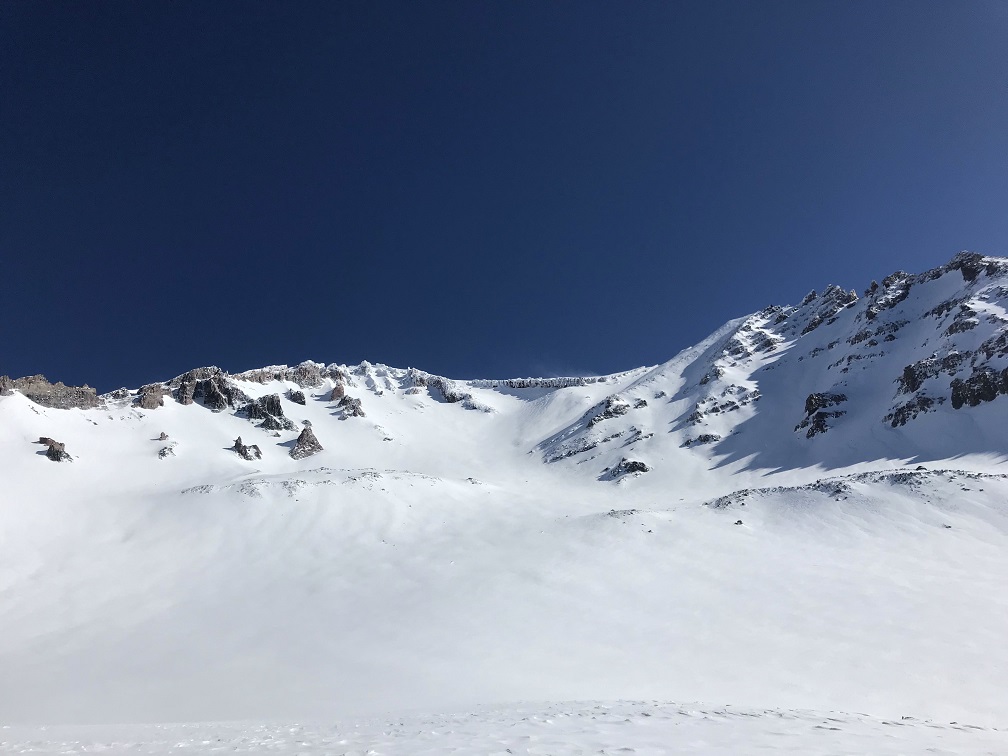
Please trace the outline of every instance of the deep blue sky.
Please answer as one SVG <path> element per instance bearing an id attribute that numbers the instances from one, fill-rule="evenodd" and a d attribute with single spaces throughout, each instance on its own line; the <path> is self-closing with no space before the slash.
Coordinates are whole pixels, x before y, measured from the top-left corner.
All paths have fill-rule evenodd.
<path id="1" fill-rule="evenodd" d="M 193 366 L 215 363 L 231 371 L 305 359 L 409 365 L 460 378 L 618 370 L 663 361 L 729 319 L 834 283 L 859 289 L 896 269 L 921 270 L 943 263 L 960 249 L 1008 255 L 1008 5 L 1002 2 L 564 2 L 135 2 L 67 3 L 6 0 L 0 14 L 0 373 L 35 373 L 105 389 L 171 377 Z"/>

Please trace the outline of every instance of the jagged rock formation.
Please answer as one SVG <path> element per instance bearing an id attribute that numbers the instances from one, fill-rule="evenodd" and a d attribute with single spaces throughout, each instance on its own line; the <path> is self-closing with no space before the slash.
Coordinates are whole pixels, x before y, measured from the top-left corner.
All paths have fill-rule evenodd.
<path id="1" fill-rule="evenodd" d="M 232 376 L 236 379 L 264 383 L 276 380 L 294 382 L 301 388 L 321 386 L 326 377 L 336 377 L 339 369 L 335 366 L 328 366 L 310 361 L 306 361 L 294 367 L 275 366 L 242 372 Z"/>
<path id="2" fill-rule="evenodd" d="M 235 441 L 233 449 L 239 456 L 246 460 L 250 461 L 259 460 L 262 456 L 260 448 L 256 445 L 245 445 L 242 441 L 240 435 Z"/>
<path id="3" fill-rule="evenodd" d="M 174 450 L 177 445 L 176 441 L 171 443 L 165 446 L 160 449 L 158 455 L 160 459 L 164 459 L 175 456 L 175 452 Z"/>
<path id="4" fill-rule="evenodd" d="M 361 400 L 347 395 L 339 401 L 338 406 L 342 411 L 341 419 L 347 419 L 351 417 L 359 417 L 364 418 L 366 415 L 362 408 Z"/>
<path id="5" fill-rule="evenodd" d="M 88 386 L 67 386 L 61 382 L 52 384 L 42 374 L 12 380 L 7 376 L 0 377 L 0 388 L 6 396 L 16 390 L 35 403 L 45 407 L 59 409 L 89 409 L 99 406 L 100 402 L 96 390 Z"/>
<path id="6" fill-rule="evenodd" d="M 305 395 L 302 391 L 290 389 L 287 393 L 288 400 L 294 403 L 302 405 L 306 405 L 306 399 Z"/>
<path id="7" fill-rule="evenodd" d="M 56 462 L 69 461 L 73 461 L 73 459 L 65 450 L 65 444 L 48 437 L 40 437 L 38 443 L 47 447 L 46 456 L 49 460 Z"/>
<path id="8" fill-rule="evenodd" d="M 164 405 L 165 388 L 163 384 L 157 383 L 145 385 L 138 390 L 135 405 L 143 409 L 153 410 Z"/>
<path id="9" fill-rule="evenodd" d="M 847 401 L 847 395 L 840 393 L 823 392 L 810 394 L 806 399 L 805 404 L 805 415 L 811 415 L 821 409 L 839 404 Z"/>
<path id="10" fill-rule="evenodd" d="M 598 405 L 591 410 L 586 416 L 588 419 L 587 427 L 590 428 L 603 421 L 624 415 L 630 411 L 630 404 L 625 400 L 615 395 L 611 395 Z"/>
<path id="11" fill-rule="evenodd" d="M 337 381 L 331 391 L 329 398 L 330 401 L 339 402 L 345 395 L 345 384 L 341 381 Z"/>
<path id="12" fill-rule="evenodd" d="M 999 372 L 989 367 L 984 367 L 975 371 L 972 376 L 964 380 L 957 378 L 951 382 L 951 401 L 953 409 L 959 409 L 965 406 L 975 407 L 984 402 L 994 401 L 1000 394 L 1008 394 L 1008 367 Z"/>
<path id="13" fill-rule="evenodd" d="M 250 398 L 235 385 L 220 368 L 213 367 L 196 368 L 174 379 L 168 384 L 176 390 L 176 400 L 183 405 L 190 405 L 196 400 L 200 400 L 205 407 L 217 412 L 230 408 L 235 408 L 249 402 Z"/>
<path id="14" fill-rule="evenodd" d="M 159 436 L 158 440 L 163 441 L 168 439 L 169 437 L 166 433 L 162 431 Z"/>
<path id="15" fill-rule="evenodd" d="M 276 431 L 281 430 L 296 430 L 296 425 L 288 418 L 284 414 L 279 394 L 272 394 L 254 400 L 240 410 L 247 416 L 250 421 L 261 420 L 260 427 L 266 430 Z"/>
<path id="16" fill-rule="evenodd" d="M 290 451 L 290 455 L 294 460 L 299 460 L 324 450 L 315 436 L 310 426 L 306 426 L 299 436 L 295 445 Z"/>

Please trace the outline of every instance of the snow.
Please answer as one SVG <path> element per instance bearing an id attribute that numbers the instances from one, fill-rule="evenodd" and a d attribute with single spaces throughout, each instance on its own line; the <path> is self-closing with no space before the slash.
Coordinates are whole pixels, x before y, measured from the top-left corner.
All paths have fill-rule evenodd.
<path id="1" fill-rule="evenodd" d="M 774 710 L 648 701 L 527 704 L 506 708 L 479 707 L 451 715 L 418 715 L 341 721 L 333 724 L 218 723 L 104 727 L 0 728 L 0 751 L 61 755 L 109 751 L 143 754 L 261 753 L 288 754 L 452 754 L 479 756 L 511 754 L 558 756 L 565 754 L 640 754 L 644 756 L 682 752 L 732 755 L 762 751 L 803 754 L 870 753 L 880 756 L 911 753 L 996 753 L 1004 749 L 1006 733 L 965 723 L 925 721 L 906 716 L 889 719 L 862 714 L 800 710 Z"/>
<path id="2" fill-rule="evenodd" d="M 234 750 L 385 752 L 558 753 L 623 748 L 737 753 L 761 747 L 802 752 L 985 751 L 1005 751 L 1008 608 L 1007 398 L 954 411 L 948 402 L 896 429 L 886 422 L 904 366 L 937 352 L 973 348 L 1005 326 L 984 316 L 977 328 L 947 337 L 947 322 L 926 313 L 949 297 L 1000 307 L 999 277 L 966 282 L 956 271 L 915 283 L 906 298 L 871 321 L 871 328 L 905 321 L 891 342 L 848 341 L 866 325 L 866 298 L 800 335 L 828 299 L 824 293 L 802 310 L 771 310 L 736 320 L 666 363 L 584 381 L 441 381 L 416 392 L 409 371 L 371 363 L 341 369 L 367 417 L 347 417 L 328 399 L 333 383 L 304 388 L 306 405 L 280 400 L 298 430 L 269 434 L 238 414 L 174 402 L 143 412 L 124 399 L 90 411 L 45 409 L 16 394 L 0 398 L 0 720 L 0 751 L 76 752 L 134 744 L 136 752 Z M 796 431 L 809 392 L 847 394 L 827 432 L 812 439 Z M 298 461 L 287 453 L 306 420 L 325 450 Z M 252 399 L 298 387 L 293 382 L 238 382 Z M 45 458 L 40 435 L 62 441 L 75 461 L 56 464 Z M 610 478 L 602 473 L 625 458 L 645 462 L 651 471 Z M 236 436 L 263 449 L 262 460 L 243 461 L 231 449 Z M 942 374 L 920 389 L 939 397 L 953 376 Z M 609 398 L 626 411 L 592 422 Z M 707 445 L 684 444 L 703 432 L 723 437 Z M 471 399 L 446 403 L 442 385 Z M 246 724 L 143 725 L 229 721 Z"/>

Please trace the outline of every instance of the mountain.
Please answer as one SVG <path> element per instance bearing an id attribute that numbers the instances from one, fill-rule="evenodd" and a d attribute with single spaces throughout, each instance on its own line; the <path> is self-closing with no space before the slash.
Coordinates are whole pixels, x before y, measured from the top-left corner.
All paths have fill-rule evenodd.
<path id="1" fill-rule="evenodd" d="M 138 722 L 249 718 L 312 717 L 525 700 L 622 699 L 691 700 L 770 708 L 830 709 L 1003 724 L 1008 713 L 1000 688 L 1007 678 L 1008 564 L 1008 434 L 1008 260 L 962 252 L 942 267 L 920 274 L 894 273 L 856 292 L 833 286 L 811 292 L 796 306 L 775 306 L 735 320 L 665 363 L 606 376 L 462 380 L 378 364 L 273 366 L 231 375 L 215 367 L 198 368 L 161 383 L 104 394 L 32 377 L 0 382 L 0 714 L 8 722 Z"/>

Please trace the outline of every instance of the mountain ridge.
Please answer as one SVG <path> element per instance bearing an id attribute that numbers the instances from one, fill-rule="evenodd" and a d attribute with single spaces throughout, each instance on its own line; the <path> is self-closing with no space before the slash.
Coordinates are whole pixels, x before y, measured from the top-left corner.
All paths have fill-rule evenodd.
<path id="1" fill-rule="evenodd" d="M 1008 608 L 1001 583 L 1008 571 L 1007 403 L 999 384 L 1008 366 L 1008 261 L 962 254 L 933 272 L 889 276 L 863 296 L 832 286 L 792 307 L 772 307 L 732 321 L 664 363 L 605 376 L 465 381 L 381 364 L 270 366 L 232 375 L 208 366 L 135 389 L 110 392 L 90 407 L 64 409 L 70 387 L 6 381 L 0 403 L 0 627 L 0 711 L 11 722 L 135 722 L 317 717 L 519 700 L 640 699 L 728 701 L 758 707 L 907 713 L 999 726 L 1008 720 L 1001 687 L 1008 674 Z"/>

